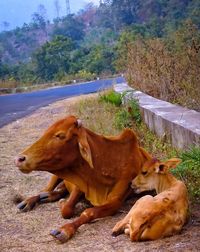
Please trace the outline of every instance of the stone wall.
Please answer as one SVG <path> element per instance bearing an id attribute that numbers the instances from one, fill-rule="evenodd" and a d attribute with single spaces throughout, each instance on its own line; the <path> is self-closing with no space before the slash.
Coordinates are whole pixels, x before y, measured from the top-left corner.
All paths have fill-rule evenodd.
<path id="1" fill-rule="evenodd" d="M 148 125 L 149 129 L 154 132 L 160 137 L 165 137 L 171 141 L 172 145 L 180 149 L 187 149 L 192 146 L 196 145 L 200 146 L 200 113 L 183 107 L 179 106 L 154 98 L 139 91 L 136 91 L 128 86 L 125 82 L 114 86 L 115 91 L 121 93 L 127 92 L 123 99 L 126 104 L 130 99 L 134 98 L 138 99 L 139 104 L 144 122 Z"/>

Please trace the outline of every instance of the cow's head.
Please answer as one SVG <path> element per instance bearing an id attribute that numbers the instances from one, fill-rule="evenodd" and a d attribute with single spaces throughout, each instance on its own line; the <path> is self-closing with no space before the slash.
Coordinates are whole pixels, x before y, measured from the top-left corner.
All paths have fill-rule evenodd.
<path id="1" fill-rule="evenodd" d="M 41 138 L 32 145 L 26 149 L 20 154 L 15 158 L 15 163 L 18 168 L 24 173 L 28 173 L 34 170 L 41 170 L 50 171 L 58 170 L 72 166 L 80 159 L 80 156 L 87 161 L 91 168 L 93 168 L 90 146 L 89 146 L 85 129 L 81 126 L 81 121 L 73 116 L 68 117 L 58 121 L 47 129 L 47 130 Z"/>
<path id="2" fill-rule="evenodd" d="M 168 174 L 169 170 L 169 169 L 174 168 L 181 162 L 181 160 L 177 158 L 173 158 L 163 162 L 159 161 L 155 157 L 144 164 L 140 173 L 132 182 L 132 187 L 136 193 L 140 193 L 146 191 L 155 189 L 157 190 L 161 181 L 161 177 L 162 178 Z"/>

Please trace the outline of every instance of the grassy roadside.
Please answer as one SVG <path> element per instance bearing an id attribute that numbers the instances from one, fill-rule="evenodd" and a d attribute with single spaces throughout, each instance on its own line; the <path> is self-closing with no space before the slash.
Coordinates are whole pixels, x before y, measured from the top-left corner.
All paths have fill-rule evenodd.
<path id="1" fill-rule="evenodd" d="M 77 115 L 84 121 L 84 125 L 93 130 L 101 134 L 112 135 L 118 134 L 122 129 L 127 127 L 133 129 L 137 132 L 140 144 L 155 157 L 162 160 L 172 157 L 179 157 L 182 159 L 182 163 L 173 171 L 174 175 L 183 180 L 184 180 L 188 188 L 190 198 L 193 202 L 197 202 L 200 198 L 200 148 L 193 148 L 189 151 L 185 152 L 176 149 L 169 143 L 155 136 L 142 121 L 138 105 L 136 101 L 131 101 L 127 106 L 121 106 L 121 97 L 112 91 L 108 91 L 107 93 L 100 94 L 98 99 L 94 98 L 83 100 L 79 103 L 76 106 Z"/>

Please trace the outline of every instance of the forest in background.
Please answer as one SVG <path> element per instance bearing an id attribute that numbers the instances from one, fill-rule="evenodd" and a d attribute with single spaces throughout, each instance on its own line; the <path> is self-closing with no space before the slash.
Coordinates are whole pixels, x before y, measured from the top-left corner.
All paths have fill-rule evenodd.
<path id="1" fill-rule="evenodd" d="M 101 75 L 108 76 L 117 73 L 125 73 L 130 85 L 156 97 L 200 110 L 200 103 L 198 97 L 198 92 L 200 85 L 200 30 L 200 0 L 116 0 L 103 0 L 98 8 L 91 3 L 76 14 L 55 18 L 52 23 L 45 18 L 45 7 L 41 5 L 39 11 L 32 14 L 32 22 L 24 25 L 13 30 L 0 33 L 0 75 L 1 83 L 9 82 L 15 85 L 27 85 L 55 81 L 67 82 L 70 78 L 83 79 L 91 79 Z"/>

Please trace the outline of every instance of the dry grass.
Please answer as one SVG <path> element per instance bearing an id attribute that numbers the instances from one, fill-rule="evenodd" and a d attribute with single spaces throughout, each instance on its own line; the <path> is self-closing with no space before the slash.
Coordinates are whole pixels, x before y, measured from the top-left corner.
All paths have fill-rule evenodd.
<path id="1" fill-rule="evenodd" d="M 120 130 L 114 127 L 115 119 L 115 114 L 119 109 L 113 105 L 101 102 L 97 99 L 91 98 L 92 99 L 83 100 L 79 103 L 75 105 L 76 112 L 79 118 L 80 117 L 83 121 L 85 126 L 89 128 L 93 131 L 100 133 L 98 134 L 110 135 L 114 135 L 118 134 Z"/>
<path id="2" fill-rule="evenodd" d="M 188 21 L 183 28 L 172 34 L 172 36 L 165 40 L 160 38 L 148 39 L 138 39 L 130 44 L 129 45 L 127 59 L 127 77 L 129 84 L 133 86 L 133 87 L 158 98 L 185 106 L 200 111 L 200 101 L 199 96 L 200 80 L 199 76 L 200 70 L 200 34 L 198 28 Z"/>

